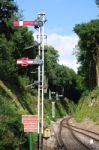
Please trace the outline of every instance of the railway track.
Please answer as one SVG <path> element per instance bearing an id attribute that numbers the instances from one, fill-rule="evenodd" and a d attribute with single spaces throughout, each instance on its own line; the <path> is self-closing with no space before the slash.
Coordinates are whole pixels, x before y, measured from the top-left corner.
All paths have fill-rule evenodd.
<path id="1" fill-rule="evenodd" d="M 60 123 L 59 130 L 57 138 L 58 144 L 60 148 L 60 150 L 62 149 L 65 150 L 99 150 L 99 134 L 96 133 L 91 131 L 87 130 L 71 125 L 69 122 L 71 118 L 72 117 L 70 117 L 63 119 Z M 95 144 L 97 145 L 95 148 Z M 94 145 L 93 143 L 94 140 Z M 67 137 L 67 141 L 66 139 Z M 91 140 L 91 144 L 90 142 Z M 80 138 L 81 137 L 83 138 Z"/>
<path id="2" fill-rule="evenodd" d="M 90 131 L 85 129 L 79 128 L 81 127 L 77 127 L 73 125 L 71 125 L 68 121 L 68 124 L 71 129 L 72 130 L 79 133 L 89 137 L 90 138 L 91 138 L 96 141 L 99 142 L 99 134 L 92 131 Z M 62 126 L 67 128 L 69 127 L 64 124 L 62 124 Z"/>
<path id="3" fill-rule="evenodd" d="M 53 126 L 53 128 L 54 136 L 56 140 L 56 143 L 57 147 L 56 145 L 57 149 L 58 150 L 66 150 L 64 148 L 64 144 L 61 137 L 61 127 L 63 127 L 59 124 L 58 123 L 59 129 L 58 134 L 55 130 Z"/>
<path id="4" fill-rule="evenodd" d="M 54 141 L 53 139 L 53 142 L 55 142 L 55 144 L 53 148 L 51 150 L 99 150 L 99 134 L 85 129 L 83 129 L 79 127 L 73 125 L 71 121 L 71 117 L 67 117 L 69 118 L 65 118 L 59 122 L 58 122 L 54 124 L 53 123 L 52 129 L 53 133 L 52 137 L 56 140 Z M 49 146 L 48 150 L 50 150 L 50 148 Z"/>

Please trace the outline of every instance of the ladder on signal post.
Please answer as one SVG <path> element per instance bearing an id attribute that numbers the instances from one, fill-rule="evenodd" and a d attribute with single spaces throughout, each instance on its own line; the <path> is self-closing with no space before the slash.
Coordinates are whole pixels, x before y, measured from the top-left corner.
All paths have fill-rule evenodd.
<path id="1" fill-rule="evenodd" d="M 14 27 L 25 26 L 34 26 L 35 29 L 38 29 L 39 34 L 38 35 L 38 42 L 42 44 L 39 44 L 38 56 L 41 57 L 43 63 L 41 64 L 43 65 L 38 65 L 38 83 L 41 83 L 39 84 L 38 85 L 38 134 L 42 133 L 41 134 L 43 135 L 44 119 L 44 23 L 46 22 L 46 18 L 44 13 L 40 13 L 39 15 L 38 13 L 38 16 L 36 20 L 32 21 L 14 21 L 13 24 Z M 39 147 L 39 148 L 43 149 L 40 147 Z M 26 67 L 26 64 L 25 65 Z"/>

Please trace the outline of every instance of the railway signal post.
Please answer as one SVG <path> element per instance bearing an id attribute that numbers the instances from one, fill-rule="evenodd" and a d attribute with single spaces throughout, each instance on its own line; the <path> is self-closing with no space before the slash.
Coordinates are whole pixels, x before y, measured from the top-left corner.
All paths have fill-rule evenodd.
<path id="1" fill-rule="evenodd" d="M 38 139 L 40 140 L 39 143 L 39 148 L 37 148 L 41 150 L 43 147 L 42 148 L 43 140 L 43 135 L 44 119 L 44 25 L 46 21 L 46 17 L 44 13 L 39 13 L 37 19 L 33 21 L 14 21 L 13 24 L 14 27 L 23 26 L 34 26 L 35 29 L 38 29 L 39 33 L 39 39 L 38 37 L 39 41 L 39 48 L 38 52 L 39 58 L 40 58 L 41 56 L 41 60 L 39 59 L 39 63 L 38 61 L 37 63 L 36 58 L 35 60 L 31 60 L 28 58 L 22 58 L 17 60 L 17 64 L 19 64 L 19 65 L 27 67 L 27 66 L 32 64 L 33 65 L 38 64 L 38 82 L 42 85 L 38 84 Z"/>
<path id="2" fill-rule="evenodd" d="M 44 13 L 40 13 L 39 15 L 38 13 L 38 18 L 41 20 L 42 24 L 42 26 L 40 26 L 39 31 L 38 39 L 38 43 L 41 43 L 41 45 L 39 45 L 39 51 L 38 53 L 41 58 L 42 58 L 42 62 L 43 62 L 42 66 L 38 66 L 38 82 L 42 83 L 41 84 L 41 86 L 39 83 L 38 88 L 38 109 L 39 123 L 41 123 L 37 126 L 39 126 L 38 131 L 40 134 L 39 141 L 40 139 L 40 144 L 39 148 L 43 149 L 42 148 L 43 142 L 43 133 L 44 129 L 43 131 L 44 123 L 44 41 L 45 37 L 44 30 L 44 24 L 46 21 L 46 17 Z M 40 107 L 41 105 L 41 109 Z"/>

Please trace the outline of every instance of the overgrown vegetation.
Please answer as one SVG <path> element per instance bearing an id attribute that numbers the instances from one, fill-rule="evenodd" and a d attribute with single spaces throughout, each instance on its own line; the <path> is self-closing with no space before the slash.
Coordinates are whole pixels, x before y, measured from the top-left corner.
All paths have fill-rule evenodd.
<path id="1" fill-rule="evenodd" d="M 97 19 L 98 20 L 93 20 L 87 23 L 80 24 L 76 25 L 74 29 L 75 33 L 79 36 L 78 48 L 76 49 L 76 53 L 78 61 L 80 64 L 80 66 L 78 70 L 79 75 L 81 76 L 86 88 L 92 89 L 97 86 L 99 86 L 99 27 L 99 20 Z"/>
<path id="2" fill-rule="evenodd" d="M 22 130 L 22 125 L 20 121 L 21 119 L 21 112 L 22 114 L 21 109 L 19 112 L 17 107 L 16 109 L 15 103 L 11 100 L 10 99 L 8 95 L 6 95 L 6 94 L 0 87 L 0 149 L 4 150 L 7 149 L 9 150 L 17 148 L 21 143 L 22 142 L 24 141 L 24 138 Z"/>
<path id="3" fill-rule="evenodd" d="M 98 124 L 99 122 L 99 88 L 97 88 L 92 91 L 83 93 L 83 95 L 80 100 L 78 104 L 75 112 L 74 115 L 77 121 L 82 121 L 86 118 L 90 118 L 92 120 L 97 122 Z"/>
<path id="4" fill-rule="evenodd" d="M 80 89 L 84 92 L 83 93 L 77 105 L 75 113 L 74 113 L 77 120 L 77 121 L 81 121 L 85 119 L 85 118 L 89 118 L 95 121 L 99 122 L 99 93 L 98 95 L 99 91 L 99 19 L 95 19 L 97 20 L 92 20 L 87 23 L 84 23 L 75 25 L 74 30 L 77 35 L 78 35 L 79 39 L 78 45 L 77 45 L 76 49 L 76 53 L 77 59 L 80 65 L 78 69 L 78 75 L 79 89 Z M 96 0 L 96 3 L 98 7 L 99 5 L 99 0 Z"/>
<path id="5" fill-rule="evenodd" d="M 16 59 L 23 57 L 28 57 L 34 59 L 38 53 L 38 49 L 36 48 L 25 50 L 26 47 L 36 44 L 35 43 L 32 32 L 25 27 L 20 27 L 15 29 L 12 24 L 15 19 L 20 19 L 18 7 L 13 0 L 1 0 L 0 3 L 0 149 L 5 150 L 14 150 L 21 147 L 22 148 L 27 149 L 28 142 L 27 141 L 28 137 L 27 134 L 23 133 L 23 127 L 21 122 L 21 118 L 22 114 L 37 114 L 37 87 L 26 88 L 27 85 L 32 83 L 39 78 L 37 78 L 37 67 L 31 66 L 23 68 L 16 66 Z M 64 116 L 67 114 L 75 114 L 77 120 L 83 120 L 86 116 L 96 121 L 98 118 L 99 109 L 98 93 L 99 89 L 98 88 L 91 93 L 83 95 L 78 104 L 76 105 L 83 91 L 85 93 L 86 89 L 92 90 L 98 84 L 98 80 L 99 72 L 98 74 L 99 66 L 98 60 L 99 46 L 99 30 L 98 28 L 99 24 L 99 20 L 95 20 L 88 23 L 75 26 L 74 30 L 78 35 L 80 39 L 78 44 L 77 55 L 78 61 L 81 64 L 78 71 L 78 74 L 75 73 L 73 69 L 58 63 L 59 54 L 53 47 L 49 46 L 45 46 L 45 75 L 44 88 L 47 89 L 47 93 L 45 94 L 44 107 L 44 116 L 45 126 L 49 125 L 52 118 L 52 111 L 51 109 L 52 105 L 50 100 L 48 100 L 48 95 L 49 89 L 63 96 L 61 99 L 57 100 L 53 99 L 55 102 L 55 115 L 56 119 Z M 37 134 L 35 134 L 35 139 L 37 140 Z M 34 141 L 35 145 L 37 141 Z M 97 0 L 97 5 L 99 1 Z"/>

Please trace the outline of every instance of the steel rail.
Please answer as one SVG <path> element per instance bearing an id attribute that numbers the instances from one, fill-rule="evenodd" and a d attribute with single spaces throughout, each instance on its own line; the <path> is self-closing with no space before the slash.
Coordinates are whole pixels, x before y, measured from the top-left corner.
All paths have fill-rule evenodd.
<path id="1" fill-rule="evenodd" d="M 71 127 L 79 129 L 86 132 L 94 134 L 98 136 L 99 136 L 99 134 L 95 132 L 85 129 L 72 125 L 69 123 L 69 124 Z M 65 123 L 64 124 L 65 126 Z"/>
<path id="2" fill-rule="evenodd" d="M 72 117 L 69 117 L 64 119 L 61 121 L 62 127 L 64 127 L 63 124 L 64 120 L 66 121 L 66 126 L 67 124 L 66 129 L 68 127 L 69 130 L 73 137 L 77 142 L 88 150 L 89 150 L 91 149 L 80 140 L 79 141 L 79 137 L 78 139 L 73 132 L 73 131 L 70 126 L 69 123 L 68 123 L 71 118 Z"/>
<path id="3" fill-rule="evenodd" d="M 99 139 L 96 138 L 87 134 L 77 130 L 75 130 L 79 128 L 73 129 L 74 128 L 69 125 L 72 130 L 79 133 L 84 135 L 95 140 L 95 141 L 99 142 Z M 70 128 L 67 126 L 63 125 L 63 127 Z M 79 130 L 81 130 L 80 128 Z M 88 131 L 87 130 L 87 132 L 88 132 Z"/>
<path id="4" fill-rule="evenodd" d="M 64 144 L 61 137 L 61 133 L 60 124 L 59 126 L 59 130 L 58 135 L 55 131 L 53 126 L 53 128 L 54 136 L 56 140 L 57 144 L 57 148 L 60 150 L 61 149 L 62 150 L 62 149 L 64 146 Z M 67 148 L 64 149 L 67 150 Z"/>
<path id="5" fill-rule="evenodd" d="M 61 144 L 60 143 L 60 148 L 63 148 L 64 146 L 65 150 L 67 150 L 67 148 L 62 139 L 62 135 L 61 134 L 63 125 L 62 127 L 62 122 L 61 120 L 60 125 L 58 134 L 58 138 Z"/>
<path id="6" fill-rule="evenodd" d="M 82 134 L 89 137 L 89 138 L 93 138 L 95 141 L 99 142 L 99 139 L 96 138 L 90 135 L 88 135 L 88 132 L 89 134 L 94 134 L 95 136 L 99 136 L 99 134 L 89 130 L 83 129 L 81 128 L 70 124 L 69 121 L 71 118 L 68 120 L 68 125 L 71 127 L 72 130 L 81 134 Z M 62 123 L 63 127 L 65 127 L 68 128 L 68 126 L 66 126 L 67 125 Z M 77 131 L 77 130 L 81 130 L 81 131 Z M 85 133 L 84 132 L 87 132 L 87 134 Z M 78 129 L 76 130 L 76 129 Z M 82 132 L 83 131 L 83 132 Z"/>

